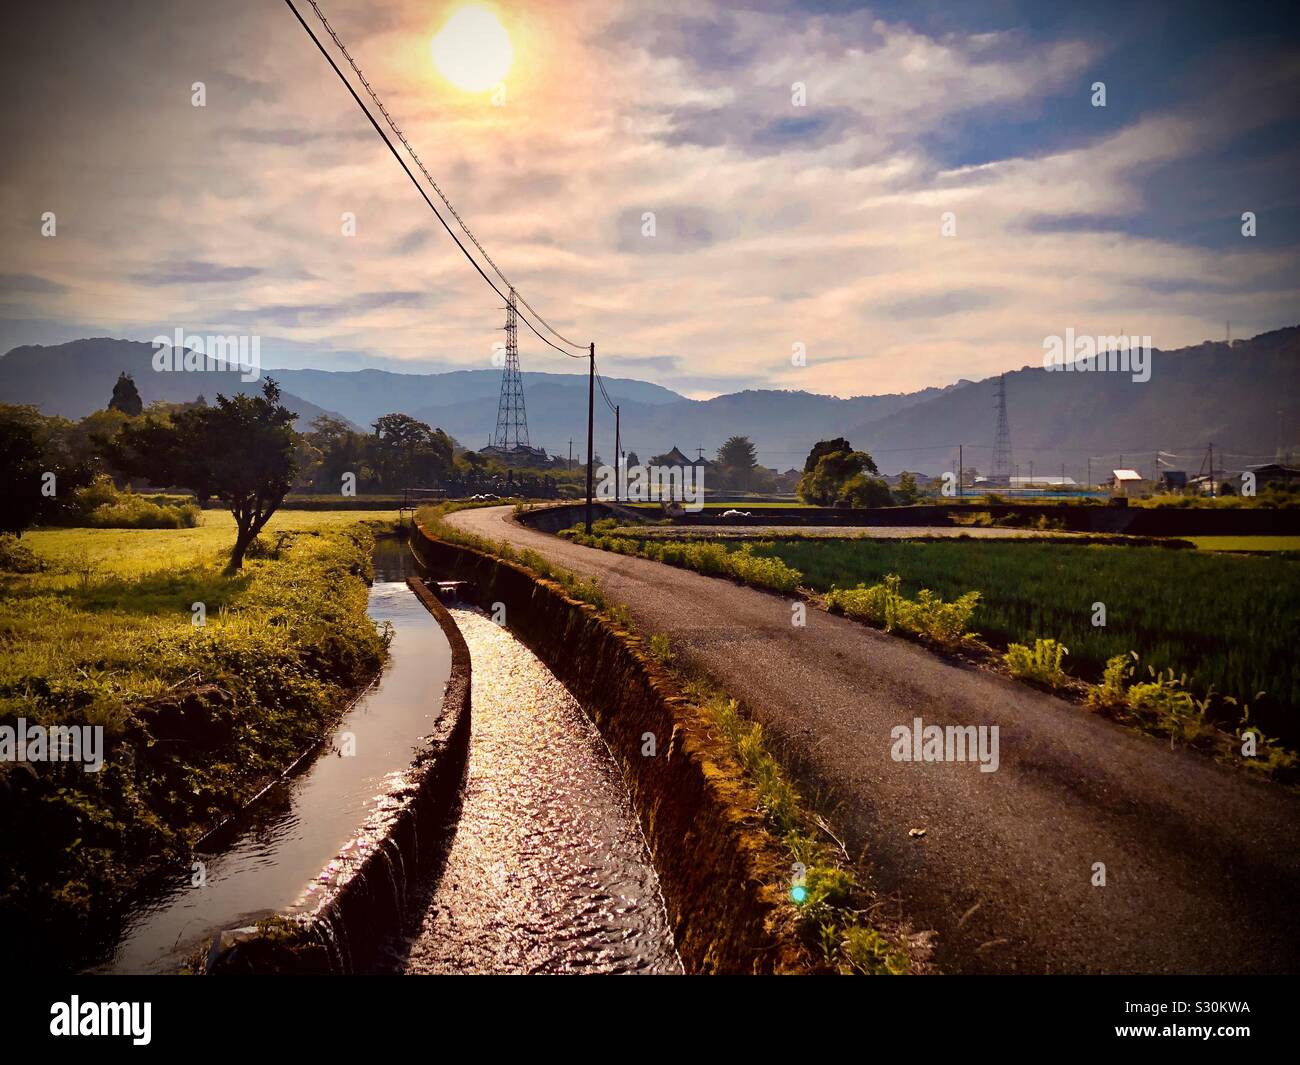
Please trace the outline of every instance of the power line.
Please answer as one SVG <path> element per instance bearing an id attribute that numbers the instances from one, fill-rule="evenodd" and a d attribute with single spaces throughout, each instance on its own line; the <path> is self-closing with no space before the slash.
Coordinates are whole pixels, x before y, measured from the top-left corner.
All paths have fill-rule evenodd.
<path id="1" fill-rule="evenodd" d="M 596 380 L 603 398 L 610 410 L 614 411 L 616 406 L 610 398 L 605 386 L 602 376 L 597 370 L 595 373 Z"/>
<path id="2" fill-rule="evenodd" d="M 514 285 L 495 262 L 424 165 L 419 156 L 372 87 L 338 35 L 322 12 L 316 0 L 308 0 L 320 21 L 350 65 L 390 127 L 398 137 L 430 184 L 437 193 L 465 233 L 508 289 L 515 289 Z M 552 327 L 516 292 L 516 299 L 527 308 L 548 331 L 570 346 L 585 351 L 586 345 L 570 341 Z"/>
<path id="3" fill-rule="evenodd" d="M 420 194 L 466 258 L 489 286 L 503 301 L 508 299 L 487 275 L 443 217 L 398 152 L 392 141 L 379 125 L 356 91 L 297 9 L 292 0 L 285 0 L 287 5 L 329 64 Z M 584 357 L 564 350 L 542 335 L 524 314 L 518 316 L 538 338 L 555 350 L 571 358 Z"/>

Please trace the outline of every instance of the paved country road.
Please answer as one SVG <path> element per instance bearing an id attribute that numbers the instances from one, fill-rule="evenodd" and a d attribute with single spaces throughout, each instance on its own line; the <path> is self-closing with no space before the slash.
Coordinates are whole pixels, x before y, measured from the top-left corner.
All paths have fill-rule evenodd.
<path id="1" fill-rule="evenodd" d="M 456 512 L 450 519 L 458 527 L 533 550 L 583 576 L 596 577 L 610 598 L 626 604 L 641 631 L 667 634 L 687 667 L 701 670 L 749 706 L 757 719 L 786 739 L 805 767 L 804 784 L 834 793 L 837 825 L 853 855 L 867 850 L 880 892 L 896 894 L 914 927 L 937 930 L 935 962 L 948 972 L 1298 972 L 1300 964 L 1300 796 L 1154 738 L 1135 733 L 1007 678 L 949 663 L 919 646 L 811 608 L 804 628 L 792 626 L 789 600 L 654 562 L 582 547 L 518 525 L 509 506 Z M 891 760 L 891 729 L 917 718 L 936 725 L 998 725 L 1000 766 L 987 774 L 974 763 L 899 763 Z M 1093 866 L 1105 863 L 1106 887 L 1092 886 Z M 925 828 L 924 838 L 909 838 L 911 828 Z"/>

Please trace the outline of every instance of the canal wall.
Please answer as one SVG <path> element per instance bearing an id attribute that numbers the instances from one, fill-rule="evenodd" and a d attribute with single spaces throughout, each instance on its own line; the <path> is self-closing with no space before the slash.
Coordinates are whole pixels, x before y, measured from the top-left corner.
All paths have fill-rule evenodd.
<path id="1" fill-rule="evenodd" d="M 467 765 L 470 730 L 471 664 L 469 649 L 452 616 L 421 580 L 413 578 L 407 583 L 439 624 L 451 647 L 451 667 L 439 715 L 418 749 L 401 784 L 388 794 L 376 813 L 329 865 L 330 882 L 307 907 L 249 928 L 228 930 L 215 938 L 201 967 L 208 974 L 255 973 L 350 973 L 366 968 L 379 944 L 400 926 L 410 882 L 438 853 L 443 827 L 456 799 Z"/>
<path id="2" fill-rule="evenodd" d="M 620 765 L 651 852 L 682 961 L 690 973 L 763 973 L 804 971 L 807 965 L 784 895 L 789 860 L 759 825 L 740 772 L 697 708 L 679 693 L 675 679 L 647 652 L 641 639 L 603 619 L 592 606 L 569 597 L 561 587 L 520 565 L 438 539 L 421 526 L 412 531 L 412 547 L 434 576 L 470 581 L 484 610 L 503 603 L 507 625 L 557 676 L 593 720 Z"/>

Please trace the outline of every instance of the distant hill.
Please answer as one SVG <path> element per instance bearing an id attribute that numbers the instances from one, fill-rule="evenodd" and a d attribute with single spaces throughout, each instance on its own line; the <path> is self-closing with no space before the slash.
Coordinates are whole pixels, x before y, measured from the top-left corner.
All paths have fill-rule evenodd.
<path id="1" fill-rule="evenodd" d="M 494 427 L 501 376 L 500 369 L 466 370 L 427 374 L 396 373 L 384 370 L 330 371 L 311 369 L 268 370 L 284 387 L 323 407 L 341 411 L 358 424 L 368 425 L 382 415 L 397 411 L 419 416 L 420 411 L 488 400 L 491 410 L 487 426 L 481 421 L 463 423 L 464 439 L 471 442 L 487 437 Z M 666 405 L 684 400 L 679 394 L 661 386 L 633 379 L 604 378 L 607 390 L 628 401 L 648 406 Z M 585 374 L 523 372 L 522 378 L 531 421 L 534 394 L 550 385 L 579 390 L 585 405 L 587 383 Z"/>
<path id="2" fill-rule="evenodd" d="M 1023 474 L 1060 473 L 1082 478 L 1090 455 L 1100 478 L 1123 451 L 1125 463 L 1149 473 L 1158 449 L 1170 452 L 1169 467 L 1197 469 L 1206 443 L 1216 444 L 1216 465 L 1238 466 L 1272 456 L 1278 447 L 1295 448 L 1300 437 L 1300 327 L 1291 327 L 1248 340 L 1153 352 L 1151 380 L 1135 384 L 1127 374 L 1050 372 L 1037 365 L 1006 374 L 1013 458 Z M 840 398 L 799 391 L 749 390 L 697 401 L 645 381 L 605 377 L 606 390 L 621 409 L 624 447 L 644 460 L 675 445 L 692 455 L 700 447 L 710 456 L 729 435 L 747 435 L 757 443 L 761 463 L 781 470 L 800 466 L 816 440 L 842 435 L 871 453 L 887 475 L 907 469 L 935 475 L 951 468 L 957 443 L 965 445 L 965 464 L 989 472 L 995 423 L 993 378 L 904 394 Z M 286 403 L 300 415 L 300 426 L 328 410 L 366 428 L 380 415 L 400 410 L 440 427 L 470 448 L 486 445 L 496 424 L 500 371 L 488 369 L 405 375 L 383 370 L 339 371 L 284 369 L 265 371 L 282 383 Z M 57 346 L 16 348 L 0 360 L 0 400 L 35 404 L 48 412 L 76 418 L 106 405 L 119 371 L 133 373 L 143 400 L 179 401 L 256 388 L 232 374 L 154 373 L 151 344 L 96 338 Z M 524 373 L 524 387 L 531 442 L 559 455 L 585 452 L 587 378 L 577 374 Z M 613 452 L 613 415 L 596 394 L 596 451 L 608 457 Z"/>
<path id="3" fill-rule="evenodd" d="M 1279 448 L 1295 449 L 1300 438 L 1300 327 L 1291 327 L 1228 344 L 1211 342 L 1172 351 L 1152 350 L 1150 380 L 1140 384 L 1121 372 L 1051 372 L 1039 366 L 1005 374 L 1013 460 L 1027 476 L 1032 459 L 1035 475 L 1058 474 L 1064 462 L 1067 475 L 1082 479 L 1090 456 L 1106 459 L 1092 464 L 1107 475 L 1123 453 L 1124 463 L 1150 476 L 1157 450 L 1170 452 L 1167 468 L 1197 468 L 1211 441 L 1228 469 L 1271 458 Z M 988 473 L 995 439 L 995 377 L 971 386 L 932 397 L 901 412 L 848 424 L 845 434 L 854 445 L 872 452 L 884 470 L 905 468 L 933 473 L 949 469 L 956 443 L 965 444 L 965 463 Z"/>
<path id="4" fill-rule="evenodd" d="M 106 407 L 120 372 L 131 374 L 143 402 L 190 402 L 202 394 L 211 404 L 218 394 L 255 393 L 261 389 L 260 381 L 244 382 L 236 371 L 158 372 L 152 366 L 155 349 L 152 343 L 96 337 L 52 346 L 31 345 L 14 348 L 0 359 L 0 402 L 35 405 L 47 414 L 76 419 Z M 298 416 L 297 428 L 303 429 L 321 414 L 332 413 L 282 387 L 282 402 Z"/>

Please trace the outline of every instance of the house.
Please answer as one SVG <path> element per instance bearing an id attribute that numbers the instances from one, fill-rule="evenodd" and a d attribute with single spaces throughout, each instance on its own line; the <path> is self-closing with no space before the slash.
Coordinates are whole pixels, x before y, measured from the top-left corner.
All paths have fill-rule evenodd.
<path id="1" fill-rule="evenodd" d="M 702 457 L 690 458 L 681 452 L 679 448 L 673 446 L 670 451 L 662 455 L 655 456 L 651 461 L 652 465 L 675 466 L 690 466 L 702 469 L 711 468 L 714 464 L 709 460 Z"/>
<path id="2" fill-rule="evenodd" d="M 511 448 L 503 448 L 492 445 L 480 449 L 479 454 L 487 458 L 496 460 L 507 466 L 550 466 L 550 459 L 545 450 L 541 448 L 535 448 L 522 444 L 517 444 Z"/>
<path id="3" fill-rule="evenodd" d="M 1171 470 L 1162 470 L 1156 487 L 1161 491 L 1168 492 L 1183 492 L 1188 486 L 1188 476 L 1185 471 Z"/>
<path id="4" fill-rule="evenodd" d="M 1109 484 L 1112 495 L 1127 498 L 1136 498 L 1149 494 L 1151 487 L 1150 481 L 1144 478 L 1136 471 L 1132 469 L 1117 469 L 1112 471 L 1112 475 Z"/>
<path id="5" fill-rule="evenodd" d="M 1255 478 L 1255 488 L 1257 492 L 1269 486 L 1283 487 L 1300 485 L 1300 468 L 1276 462 L 1246 466 L 1243 473 L 1253 473 Z M 1234 487 L 1240 488 L 1241 474 L 1234 478 Z"/>

